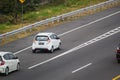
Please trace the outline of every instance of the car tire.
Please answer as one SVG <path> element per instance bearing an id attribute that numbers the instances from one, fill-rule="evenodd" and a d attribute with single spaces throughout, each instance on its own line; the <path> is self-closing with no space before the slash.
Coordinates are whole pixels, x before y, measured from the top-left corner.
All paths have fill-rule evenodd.
<path id="1" fill-rule="evenodd" d="M 54 51 L 54 47 L 52 45 L 50 52 L 51 53 L 55 52 Z"/>
<path id="2" fill-rule="evenodd" d="M 34 53 L 36 53 L 36 49 L 31 51 Z"/>
<path id="3" fill-rule="evenodd" d="M 120 63 L 120 60 L 117 60 L 118 63 Z"/>
<path id="4" fill-rule="evenodd" d="M 9 68 L 7 67 L 6 66 L 4 75 L 7 76 L 9 73 Z"/>
<path id="5" fill-rule="evenodd" d="M 20 69 L 20 63 L 18 63 L 17 66 L 16 71 L 19 71 Z"/>

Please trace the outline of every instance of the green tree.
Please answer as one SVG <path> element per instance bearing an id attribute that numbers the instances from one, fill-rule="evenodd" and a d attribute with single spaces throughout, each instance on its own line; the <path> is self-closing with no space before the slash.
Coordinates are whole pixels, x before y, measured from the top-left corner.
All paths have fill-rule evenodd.
<path id="1" fill-rule="evenodd" d="M 16 23 L 22 21 L 20 19 L 22 10 L 22 6 L 23 4 L 23 13 L 26 13 L 27 12 L 36 10 L 36 7 L 38 7 L 42 5 L 42 6 L 48 4 L 56 5 L 63 4 L 64 4 L 66 0 L 24 0 L 26 1 L 22 4 L 21 4 L 19 0 L 0 0 L 0 23 L 8 22 L 16 24 Z"/>

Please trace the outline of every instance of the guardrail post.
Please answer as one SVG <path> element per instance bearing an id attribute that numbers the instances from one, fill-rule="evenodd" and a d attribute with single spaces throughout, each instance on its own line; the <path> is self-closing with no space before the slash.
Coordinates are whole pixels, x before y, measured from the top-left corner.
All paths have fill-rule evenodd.
<path id="1" fill-rule="evenodd" d="M 99 9 L 97 6 L 96 10 L 97 8 L 97 12 L 101 11 L 103 7 L 100 6 Z"/>
<path id="2" fill-rule="evenodd" d="M 60 22 L 60 17 L 58 16 L 57 15 L 58 19 L 57 17 L 57 22 Z"/>
<path id="3" fill-rule="evenodd" d="M 53 19 L 52 24 L 54 24 L 54 20 Z"/>
<path id="4" fill-rule="evenodd" d="M 105 5 L 106 9 L 110 8 L 109 7 L 109 4 L 107 2 Z"/>
<path id="5" fill-rule="evenodd" d="M 112 2 L 111 5 L 114 6 L 114 3 L 116 2 Z"/>
<path id="6" fill-rule="evenodd" d="M 33 24 L 30 28 L 30 32 L 32 32 L 32 28 L 35 26 Z"/>
<path id="7" fill-rule="evenodd" d="M 44 25 L 47 26 L 48 26 L 48 22 Z"/>
<path id="8" fill-rule="evenodd" d="M 24 32 L 26 35 L 27 31 L 27 30 L 25 30 Z"/>
<path id="9" fill-rule="evenodd" d="M 108 4 L 108 8 L 110 8 L 112 6 L 111 3 L 111 2 Z"/>
<path id="10" fill-rule="evenodd" d="M 105 9 L 108 9 L 109 8 L 109 4 L 107 3 L 105 3 Z"/>
<path id="11" fill-rule="evenodd" d="M 60 22 L 59 18 L 58 20 L 57 18 L 57 22 Z"/>
<path id="12" fill-rule="evenodd" d="M 30 32 L 32 32 L 32 27 L 30 27 Z"/>
<path id="13" fill-rule="evenodd" d="M 95 14 L 96 11 L 96 8 L 93 9 Z M 94 6 L 95 6 L 95 5 L 94 4 Z"/>
<path id="14" fill-rule="evenodd" d="M 94 12 L 94 8 L 93 8 L 89 10 L 89 14 L 93 14 Z"/>
<path id="15" fill-rule="evenodd" d="M 62 18 L 62 21 L 64 21 L 64 18 Z"/>
<path id="16" fill-rule="evenodd" d="M 6 35 L 3 35 L 2 41 L 2 45 L 4 45 L 6 40 Z"/>

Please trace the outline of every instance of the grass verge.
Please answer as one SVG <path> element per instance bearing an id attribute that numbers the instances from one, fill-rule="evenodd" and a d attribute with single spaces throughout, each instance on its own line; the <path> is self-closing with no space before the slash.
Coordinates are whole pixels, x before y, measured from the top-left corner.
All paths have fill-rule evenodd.
<path id="1" fill-rule="evenodd" d="M 27 25 L 31 24 L 35 22 L 49 18 L 55 16 L 69 12 L 75 10 L 88 6 L 99 3 L 104 1 L 108 1 L 106 0 L 98 0 L 100 1 L 96 0 L 68 0 L 66 4 L 54 5 L 49 5 L 41 6 L 37 8 L 36 7 L 36 11 L 30 12 L 27 13 L 23 15 L 23 23 L 19 23 L 14 25 L 15 24 L 11 24 L 10 22 L 3 23 L 5 24 L 0 24 L 0 34 L 1 34 L 17 29 Z"/>

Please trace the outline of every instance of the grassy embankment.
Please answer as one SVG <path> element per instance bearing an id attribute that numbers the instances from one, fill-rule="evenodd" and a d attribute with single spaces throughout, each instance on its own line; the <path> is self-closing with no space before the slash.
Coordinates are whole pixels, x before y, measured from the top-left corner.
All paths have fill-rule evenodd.
<path id="1" fill-rule="evenodd" d="M 70 1 L 66 4 L 68 5 L 67 7 L 65 4 L 61 4 L 57 6 L 49 5 L 42 6 L 38 7 L 36 11 L 31 12 L 24 14 L 23 19 L 23 23 L 19 23 L 15 25 L 8 22 L 3 24 L 0 24 L 0 34 L 4 34 L 3 33 L 11 31 L 19 28 L 23 26 L 28 25 L 37 21 L 43 20 L 47 18 L 48 18 L 62 14 L 75 10 L 85 7 L 90 5 L 99 3 L 107 0 L 67 0 Z"/>

